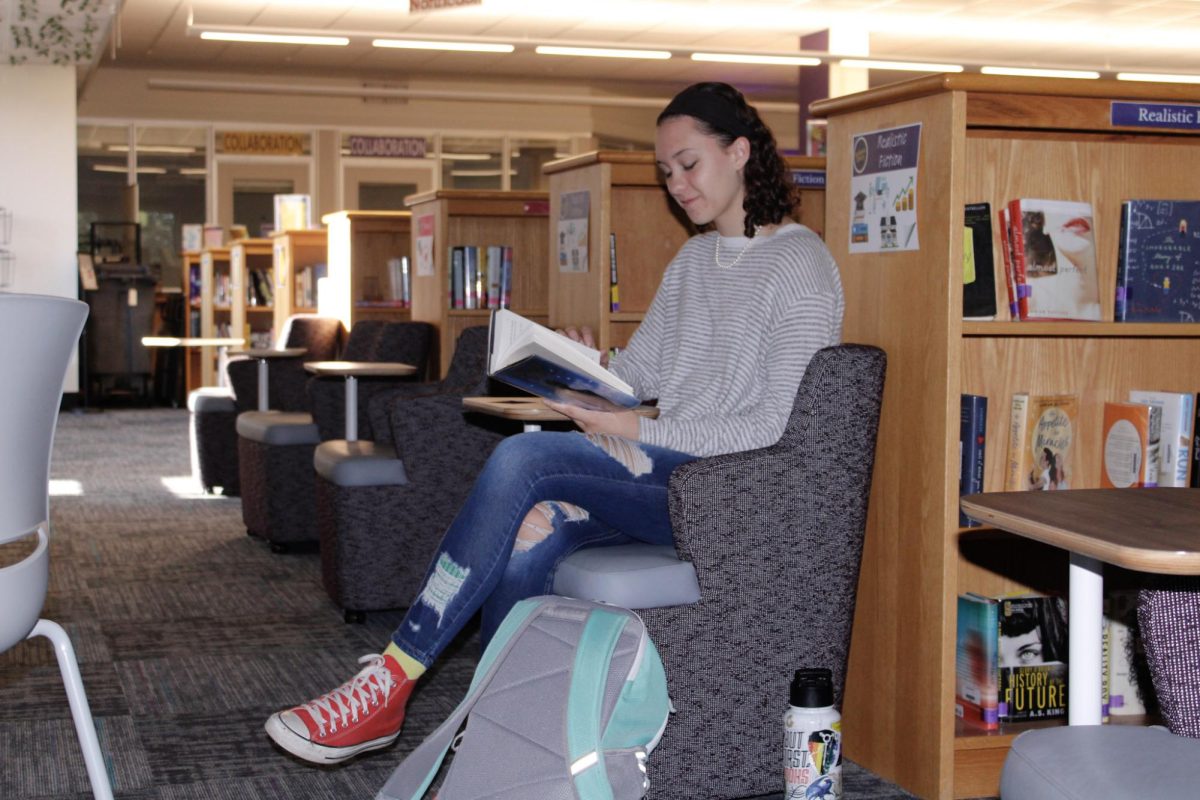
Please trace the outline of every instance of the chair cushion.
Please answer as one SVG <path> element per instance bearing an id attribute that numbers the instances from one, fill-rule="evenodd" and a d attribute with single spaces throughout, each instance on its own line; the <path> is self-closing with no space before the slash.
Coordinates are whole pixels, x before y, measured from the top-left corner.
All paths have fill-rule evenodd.
<path id="1" fill-rule="evenodd" d="M 229 388 L 217 387 L 202 387 L 189 392 L 187 399 L 187 407 L 190 412 L 198 413 L 211 412 L 232 412 L 236 409 L 233 392 Z"/>
<path id="2" fill-rule="evenodd" d="M 237 431 L 238 435 L 257 442 L 272 445 L 317 445 L 320 441 L 318 430 L 311 415 L 306 413 L 270 411 L 252 411 L 239 414 L 237 418 Z"/>
<path id="3" fill-rule="evenodd" d="M 314 454 L 314 464 L 317 474 L 339 487 L 355 487 L 397 485 L 405 485 L 407 481 L 403 463 L 396 455 L 394 448 L 366 440 L 349 442 L 345 440 L 327 440 L 317 447 Z"/>
<path id="4" fill-rule="evenodd" d="M 1026 731 L 1015 738 L 1005 762 L 1001 778 L 1001 797 L 1014 800 L 1091 800 L 1102 797 L 1153 797 L 1157 800 L 1179 800 L 1196 798 L 1200 782 L 1200 740 L 1177 736 L 1160 727 L 1142 727 L 1130 725 L 1098 725 L 1054 728 Z"/>
<path id="5" fill-rule="evenodd" d="M 701 599 L 696 573 L 692 564 L 678 559 L 674 547 L 635 543 L 607 547 L 584 548 L 565 558 L 557 567 L 553 587 L 554 594 L 583 599 L 599 601 L 632 609 L 694 604 Z"/>

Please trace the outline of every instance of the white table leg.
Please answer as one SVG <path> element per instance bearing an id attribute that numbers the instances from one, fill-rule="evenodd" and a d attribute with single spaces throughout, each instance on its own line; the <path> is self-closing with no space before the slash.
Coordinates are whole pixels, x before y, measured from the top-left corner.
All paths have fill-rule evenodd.
<path id="1" fill-rule="evenodd" d="M 266 358 L 261 358 L 257 360 L 257 382 L 258 386 L 257 397 L 257 407 L 259 411 L 266 411 L 269 409 L 268 386 L 268 364 Z"/>
<path id="2" fill-rule="evenodd" d="M 357 413 L 357 378 L 348 374 L 345 379 L 345 425 L 346 441 L 357 441 L 358 436 Z"/>
<path id="3" fill-rule="evenodd" d="M 530 432 L 541 431 L 542 427 L 539 423 L 531 422 L 527 422 L 523 424 L 523 432 Z"/>
<path id="4" fill-rule="evenodd" d="M 1102 676 L 1103 566 L 1099 560 L 1072 552 L 1070 556 L 1069 579 L 1069 626 L 1068 721 L 1070 725 L 1101 725 Z"/>

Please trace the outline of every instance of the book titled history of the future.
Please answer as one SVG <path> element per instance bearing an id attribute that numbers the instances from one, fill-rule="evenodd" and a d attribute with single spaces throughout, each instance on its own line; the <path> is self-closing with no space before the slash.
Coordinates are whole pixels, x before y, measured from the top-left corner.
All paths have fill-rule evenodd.
<path id="1" fill-rule="evenodd" d="M 641 404 L 630 385 L 601 365 L 599 351 L 584 345 L 506 309 L 492 311 L 489 330 L 488 363 L 489 376 L 515 387 L 553 401 L 569 403 L 597 410 L 616 411 L 634 408 Z"/>

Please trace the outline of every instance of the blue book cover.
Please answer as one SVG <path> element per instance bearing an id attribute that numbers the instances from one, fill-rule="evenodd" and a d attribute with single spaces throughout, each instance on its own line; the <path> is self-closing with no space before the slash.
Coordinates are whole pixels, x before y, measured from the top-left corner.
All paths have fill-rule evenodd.
<path id="1" fill-rule="evenodd" d="M 961 398 L 960 441 L 960 465 L 959 496 L 982 492 L 986 438 L 987 412 L 987 396 L 963 394 Z M 977 527 L 982 524 L 972 519 L 959 509 L 959 526 L 964 527 Z"/>
<path id="2" fill-rule="evenodd" d="M 1115 311 L 1115 321 L 1138 322 L 1200 322 L 1200 200 L 1131 200 L 1123 203 L 1118 263 Z"/>

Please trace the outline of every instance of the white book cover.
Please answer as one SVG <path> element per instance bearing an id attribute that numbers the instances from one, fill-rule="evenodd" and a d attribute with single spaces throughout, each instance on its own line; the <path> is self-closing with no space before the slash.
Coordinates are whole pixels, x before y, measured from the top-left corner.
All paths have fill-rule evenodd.
<path id="1" fill-rule="evenodd" d="M 1129 394 L 1129 401 L 1161 407 L 1161 419 L 1158 487 L 1187 487 L 1189 483 L 1188 471 L 1191 458 L 1192 429 L 1194 425 L 1194 396 L 1190 393 L 1165 392 L 1133 390 Z"/>
<path id="2" fill-rule="evenodd" d="M 1100 297 L 1095 240 L 1093 229 L 1093 209 L 1088 202 L 1022 198 L 1014 202 L 1019 203 L 1021 220 L 1012 219 L 1014 227 L 1019 221 L 1022 250 L 1016 255 L 1023 258 L 1025 283 L 1028 293 L 1028 319 L 1100 320 Z"/>

